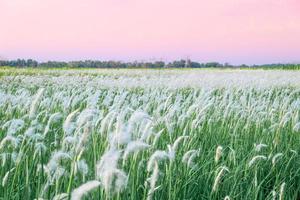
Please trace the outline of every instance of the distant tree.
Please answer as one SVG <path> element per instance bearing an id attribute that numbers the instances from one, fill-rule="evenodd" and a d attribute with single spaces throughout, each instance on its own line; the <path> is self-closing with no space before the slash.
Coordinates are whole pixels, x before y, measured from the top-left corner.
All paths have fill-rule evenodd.
<path id="1" fill-rule="evenodd" d="M 184 67 L 186 68 L 190 68 L 191 66 L 191 60 L 190 59 L 186 59 Z"/>
<path id="2" fill-rule="evenodd" d="M 210 63 L 206 63 L 205 66 L 205 67 L 210 68 L 222 68 L 223 66 L 223 65 L 217 62 L 208 62 Z"/>
<path id="3" fill-rule="evenodd" d="M 190 62 L 190 67 L 193 68 L 201 68 L 202 67 L 200 63 L 196 62 Z"/>
<path id="4" fill-rule="evenodd" d="M 0 66 L 23 67 L 34 67 L 57 68 L 67 67 L 74 68 L 185 68 L 245 68 L 251 68 L 256 69 L 254 68 L 273 69 L 300 69 L 300 64 L 296 64 L 290 63 L 285 64 L 277 63 L 273 64 L 255 65 L 249 66 L 244 64 L 240 65 L 230 65 L 229 63 L 221 64 L 217 62 L 200 63 L 192 61 L 189 59 L 185 60 L 181 59 L 182 60 L 176 60 L 172 62 L 166 63 L 162 61 L 148 62 L 140 62 L 136 61 L 132 62 L 108 61 L 90 60 L 65 62 L 53 61 L 42 62 L 40 63 L 32 59 L 26 59 L 28 60 L 20 59 L 15 60 L 0 60 Z"/>
<path id="5" fill-rule="evenodd" d="M 186 61 L 182 59 L 183 60 L 175 61 L 174 61 L 168 64 L 167 67 L 170 68 L 184 68 L 185 66 Z"/>
<path id="6" fill-rule="evenodd" d="M 154 64 L 154 68 L 163 68 L 165 66 L 165 62 L 161 61 L 156 61 Z"/>

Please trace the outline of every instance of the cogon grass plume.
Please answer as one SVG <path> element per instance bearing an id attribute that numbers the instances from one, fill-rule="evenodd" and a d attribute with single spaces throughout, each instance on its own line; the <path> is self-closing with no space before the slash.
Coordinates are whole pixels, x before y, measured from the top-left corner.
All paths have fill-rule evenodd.
<path id="1" fill-rule="evenodd" d="M 15 170 L 15 167 L 13 168 L 8 171 L 7 171 L 2 180 L 2 187 L 6 187 L 5 186 L 12 171 L 13 172 Z"/>
<path id="2" fill-rule="evenodd" d="M 99 181 L 93 180 L 94 181 L 90 181 L 86 183 L 85 183 L 77 188 L 73 190 L 72 194 L 71 195 L 71 200 L 81 200 L 83 196 L 84 195 L 88 192 L 100 186 L 101 183 Z"/>
<path id="3" fill-rule="evenodd" d="M 217 174 L 217 176 L 215 178 L 212 189 L 212 192 L 216 192 L 218 188 L 220 181 L 222 177 L 226 171 L 229 172 L 229 169 L 225 166 L 223 166 L 218 169 L 219 171 Z"/>
<path id="4" fill-rule="evenodd" d="M 279 200 L 284 200 L 284 192 L 286 184 L 285 182 L 281 184 L 280 189 L 279 196 Z"/>
<path id="5" fill-rule="evenodd" d="M 17 148 L 18 144 L 19 144 L 19 140 L 17 138 L 10 135 L 8 135 L 2 139 L 0 143 L 0 150 L 4 148 L 5 146 L 9 145 L 9 144 L 13 146 L 13 148 Z"/>
<path id="6" fill-rule="evenodd" d="M 121 191 L 127 186 L 128 178 L 125 172 L 117 168 L 118 162 L 120 155 L 120 151 L 111 149 L 106 152 L 101 158 L 97 165 L 97 172 L 96 177 L 101 180 L 102 185 L 107 193 L 111 195 L 111 192 L 119 192 Z"/>
<path id="7" fill-rule="evenodd" d="M 230 200 L 230 197 L 229 196 L 225 196 L 224 200 Z"/>
<path id="8" fill-rule="evenodd" d="M 267 160 L 267 157 L 262 155 L 258 155 L 256 156 L 255 156 L 249 161 L 248 166 L 249 167 L 253 166 L 257 161 L 262 160 Z"/>
<path id="9" fill-rule="evenodd" d="M 236 151 L 234 149 L 230 148 L 229 147 L 230 150 L 229 155 L 229 159 L 235 166 L 236 164 Z"/>
<path id="10" fill-rule="evenodd" d="M 259 144 L 254 144 L 254 147 L 256 152 L 260 152 L 264 147 L 265 149 L 268 145 L 261 143 Z"/>
<path id="11" fill-rule="evenodd" d="M 277 194 L 275 190 L 272 190 L 271 192 L 272 200 L 276 200 L 276 198 Z"/>
<path id="12" fill-rule="evenodd" d="M 190 150 L 188 151 L 183 155 L 182 160 L 183 163 L 187 164 L 188 167 L 193 169 L 194 168 L 196 167 L 196 163 L 195 165 L 194 160 L 199 154 L 200 150 Z"/>
<path id="13" fill-rule="evenodd" d="M 160 171 L 159 173 L 159 169 L 158 164 L 155 160 L 154 165 L 151 177 L 148 180 L 150 184 L 150 188 L 148 192 L 147 199 L 148 200 L 154 199 L 153 198 L 153 197 L 155 190 L 159 187 L 156 187 L 156 183 L 158 179 Z"/>
<path id="14" fill-rule="evenodd" d="M 216 149 L 215 158 L 215 163 L 217 164 L 219 161 L 221 157 L 223 152 L 221 151 L 223 151 L 223 147 L 222 146 L 218 146 Z"/>
<path id="15" fill-rule="evenodd" d="M 150 147 L 151 146 L 141 141 L 133 141 L 129 143 L 126 148 L 123 155 L 123 159 L 126 160 L 127 160 L 128 156 L 132 153 L 133 153 L 146 149 Z"/>
<path id="16" fill-rule="evenodd" d="M 283 156 L 283 154 L 282 153 L 279 153 L 275 154 L 272 158 L 272 165 L 275 166 L 276 162 L 278 159 L 279 158 Z"/>
<path id="17" fill-rule="evenodd" d="M 75 110 L 68 115 L 64 122 L 63 127 L 64 132 L 68 135 L 70 135 L 75 129 L 75 124 L 74 119 L 75 121 L 76 116 L 79 112 L 79 109 L 78 109 L 76 110 Z"/>
<path id="18" fill-rule="evenodd" d="M 176 152 L 180 143 L 185 139 L 190 138 L 187 136 L 181 136 L 177 138 L 173 144 L 174 145 L 168 145 L 169 153 L 168 151 L 169 155 L 169 158 L 172 160 L 176 159 L 175 158 Z"/>
<path id="19" fill-rule="evenodd" d="M 117 168 L 119 157 L 120 159 L 120 152 L 119 150 L 111 149 L 109 150 L 103 154 L 100 160 L 97 164 L 96 169 L 97 167 L 97 175 L 98 177 L 101 176 L 102 173 L 109 169 L 113 169 Z"/>
<path id="20" fill-rule="evenodd" d="M 298 132 L 300 132 L 300 122 L 299 122 L 295 124 L 293 128 L 293 131 Z"/>
<path id="21" fill-rule="evenodd" d="M 151 156 L 149 159 L 147 166 L 147 171 L 149 172 L 153 170 L 155 165 L 157 165 L 155 164 L 162 160 L 165 160 L 170 158 L 168 153 L 166 151 L 156 150 Z"/>
<path id="22" fill-rule="evenodd" d="M 44 134 L 42 135 L 46 136 L 49 131 L 51 124 L 56 122 L 62 118 L 63 117 L 61 113 L 57 112 L 58 113 L 55 113 L 50 116 L 44 131 Z"/>
<path id="23" fill-rule="evenodd" d="M 161 136 L 164 130 L 163 128 L 162 130 L 161 130 L 157 133 L 155 135 L 153 141 L 153 146 L 156 146 L 158 143 L 159 139 Z"/>
<path id="24" fill-rule="evenodd" d="M 37 93 L 33 101 L 32 102 L 29 113 L 29 118 L 32 119 L 35 117 L 37 110 L 43 94 L 45 90 L 44 88 L 40 88 Z"/>
<path id="25" fill-rule="evenodd" d="M 14 135 L 19 131 L 25 126 L 25 124 L 24 120 L 20 119 L 14 119 L 7 121 L 2 127 L 3 129 L 7 128 L 7 135 Z"/>
<path id="26" fill-rule="evenodd" d="M 109 194 L 114 193 L 114 192 L 118 193 L 125 189 L 127 185 L 128 179 L 128 177 L 125 172 L 121 170 L 116 168 L 111 168 L 113 169 L 108 169 L 101 174 L 101 182 L 104 188 L 108 195 Z"/>

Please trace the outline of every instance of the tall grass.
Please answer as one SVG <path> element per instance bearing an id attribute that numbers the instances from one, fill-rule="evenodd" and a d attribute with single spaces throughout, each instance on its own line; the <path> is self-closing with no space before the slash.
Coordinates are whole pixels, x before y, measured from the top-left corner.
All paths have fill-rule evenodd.
<path id="1" fill-rule="evenodd" d="M 300 134 L 300 91 L 297 87 L 277 86 L 257 87 L 228 86 L 220 87 L 129 87 L 120 85 L 104 86 L 94 81 L 93 77 L 88 75 L 71 75 L 67 83 L 56 81 L 63 78 L 45 74 L 37 78 L 28 75 L 22 80 L 12 75 L 0 79 L 0 176 L 1 180 L 0 199 L 113 199 L 117 200 L 124 199 L 138 200 L 143 199 L 294 199 L 300 198 Z M 146 79 L 147 73 L 139 76 Z M 132 78 L 125 77 L 126 82 Z"/>

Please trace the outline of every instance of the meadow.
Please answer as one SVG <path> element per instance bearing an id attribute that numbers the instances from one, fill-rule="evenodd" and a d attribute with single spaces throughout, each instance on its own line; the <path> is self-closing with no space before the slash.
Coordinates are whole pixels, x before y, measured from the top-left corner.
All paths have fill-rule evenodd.
<path id="1" fill-rule="evenodd" d="M 167 199 L 194 200 L 198 199 L 251 200 L 287 200 L 300 199 L 300 71 L 266 70 L 202 70 L 196 69 L 174 70 L 86 69 L 46 69 L 18 69 L 2 68 L 0 75 L 0 199 L 15 199 L 60 200 L 67 199 L 78 200 L 82 199 L 141 200 Z"/>

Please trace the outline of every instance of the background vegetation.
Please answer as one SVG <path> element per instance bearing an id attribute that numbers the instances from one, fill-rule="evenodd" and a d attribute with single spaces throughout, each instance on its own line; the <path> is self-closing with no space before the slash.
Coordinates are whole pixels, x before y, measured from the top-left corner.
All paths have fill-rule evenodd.
<path id="1" fill-rule="evenodd" d="M 23 59 L 18 59 L 16 60 L 0 60 L 0 66 L 21 67 L 30 67 L 53 68 L 249 68 L 254 69 L 258 68 L 269 69 L 300 69 L 300 64 L 275 64 L 253 65 L 231 65 L 227 63 L 222 64 L 222 63 L 215 62 L 201 63 L 189 60 L 189 59 L 184 60 L 184 59 L 171 62 L 167 63 L 162 61 L 150 62 L 131 62 L 109 61 L 87 60 L 82 61 L 78 61 L 62 62 L 56 61 L 40 62 L 30 59 L 27 60 Z"/>

